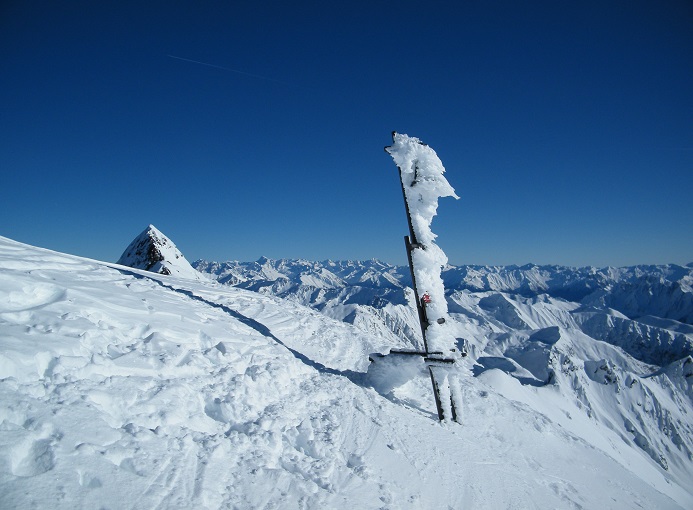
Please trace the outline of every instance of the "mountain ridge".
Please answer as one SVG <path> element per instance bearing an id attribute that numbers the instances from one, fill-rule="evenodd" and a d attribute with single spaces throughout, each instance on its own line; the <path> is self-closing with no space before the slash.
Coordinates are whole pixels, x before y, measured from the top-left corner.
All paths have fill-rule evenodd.
<path id="1" fill-rule="evenodd" d="M 373 265 L 350 263 L 327 274 L 319 263 L 294 268 L 293 282 L 279 273 L 292 264 L 258 264 L 247 276 L 258 292 L 209 281 L 159 274 L 57 253 L 0 238 L 0 396 L 7 405 L 0 409 L 0 507 L 91 508 L 112 500 L 134 507 L 169 507 L 183 501 L 199 508 L 261 507 L 458 508 L 690 508 L 693 503 L 690 481 L 693 470 L 693 359 L 685 350 L 692 338 L 687 324 L 655 316 L 646 316 L 647 328 L 599 302 L 585 304 L 543 294 L 528 296 L 497 291 L 449 290 L 450 325 L 468 353 L 457 365 L 460 423 L 438 422 L 426 366 L 421 357 L 387 354 L 392 349 L 417 349 L 417 320 L 411 290 L 396 280 L 386 283 Z M 365 285 L 342 285 L 348 275 Z M 303 271 L 314 279 L 300 280 Z"/>
<path id="2" fill-rule="evenodd" d="M 151 224 L 137 236 L 133 240 L 124 251 L 118 260 L 117 264 L 161 274 L 178 276 L 196 279 L 200 279 L 200 273 L 195 270 L 172 241 L 152 224 Z"/>
<path id="3" fill-rule="evenodd" d="M 447 292 L 466 290 L 474 292 L 504 292 L 531 297 L 543 294 L 595 306 L 615 308 L 631 318 L 652 315 L 693 325 L 693 267 L 671 264 L 597 268 L 593 267 L 573 268 L 568 266 L 527 264 L 523 266 L 448 265 L 443 269 L 442 276 Z M 302 259 L 277 259 L 261 258 L 262 263 L 230 261 L 216 262 L 199 259 L 192 263 L 193 268 L 210 275 L 221 283 L 256 289 L 270 287 L 279 279 L 285 280 L 281 293 L 286 293 L 289 286 L 309 285 L 316 288 L 329 289 L 351 286 L 386 289 L 380 297 L 387 298 L 393 291 L 412 285 L 408 267 L 393 265 L 373 259 L 366 261 L 310 261 Z M 650 297 L 651 293 L 659 294 L 660 302 Z"/>

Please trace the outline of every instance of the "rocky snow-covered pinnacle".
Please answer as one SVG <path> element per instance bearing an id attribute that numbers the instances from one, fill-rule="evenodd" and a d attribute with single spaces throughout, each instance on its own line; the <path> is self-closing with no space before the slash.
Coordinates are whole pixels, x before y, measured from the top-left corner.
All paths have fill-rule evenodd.
<path id="1" fill-rule="evenodd" d="M 203 275 L 194 269 L 170 239 L 151 224 L 144 231 L 135 238 L 125 250 L 116 263 L 137 269 L 141 269 L 156 273 L 200 280 Z"/>
<path id="2" fill-rule="evenodd" d="M 403 190 L 407 204 L 415 240 L 425 248 L 411 251 L 417 289 L 419 296 L 429 295 L 431 301 L 425 306 L 429 324 L 426 333 L 429 350 L 447 352 L 455 345 L 454 335 L 448 331 L 449 326 L 447 305 L 441 271 L 448 261 L 447 256 L 435 243 L 436 236 L 431 229 L 432 219 L 437 214 L 438 198 L 449 197 L 459 198 L 444 176 L 445 170 L 435 151 L 417 138 L 394 132 L 392 146 L 385 148 L 400 170 Z"/>

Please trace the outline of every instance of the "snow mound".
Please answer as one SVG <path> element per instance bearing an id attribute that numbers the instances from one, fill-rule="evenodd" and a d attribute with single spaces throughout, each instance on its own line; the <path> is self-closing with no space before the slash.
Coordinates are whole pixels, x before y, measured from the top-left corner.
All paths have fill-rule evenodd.
<path id="1" fill-rule="evenodd" d="M 202 274 L 194 269 L 172 241 L 151 224 L 134 239 L 119 258 L 117 264 L 161 274 L 199 280 L 203 278 Z"/>

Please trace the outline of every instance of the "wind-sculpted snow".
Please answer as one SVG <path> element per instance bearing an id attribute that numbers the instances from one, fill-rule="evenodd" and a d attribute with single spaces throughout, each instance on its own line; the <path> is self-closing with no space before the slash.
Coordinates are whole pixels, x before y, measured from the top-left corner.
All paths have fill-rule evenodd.
<path id="1" fill-rule="evenodd" d="M 389 363 L 371 353 L 412 346 L 405 334 L 415 311 L 407 288 L 400 304 L 385 303 L 369 312 L 362 304 L 337 304 L 348 292 L 318 312 L 292 300 L 209 282 L 172 277 L 51 252 L 0 237 L 0 508 L 78 509 L 97 508 L 478 508 L 693 508 L 691 356 L 658 367 L 635 358 L 619 346 L 593 338 L 581 330 L 581 305 L 546 295 L 493 297 L 494 292 L 456 291 L 449 296 L 450 313 L 458 339 L 466 339 L 469 348 L 459 389 L 463 424 L 439 423 L 430 394 L 430 380 L 420 357 Z M 649 318 L 648 327 L 676 326 L 670 319 Z M 353 316 L 353 325 L 340 320 Z"/>

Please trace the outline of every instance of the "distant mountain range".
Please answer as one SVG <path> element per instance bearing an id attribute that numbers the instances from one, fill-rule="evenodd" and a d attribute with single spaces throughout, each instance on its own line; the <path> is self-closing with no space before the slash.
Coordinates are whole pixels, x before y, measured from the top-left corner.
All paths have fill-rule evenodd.
<path id="1" fill-rule="evenodd" d="M 542 294 L 601 308 L 612 308 L 631 318 L 654 316 L 693 325 L 693 263 L 687 266 L 669 265 L 645 265 L 620 268 L 571 267 L 552 265 L 541 266 L 530 264 L 522 266 L 447 266 L 442 273 L 447 292 L 451 294 L 456 291 L 483 292 L 500 292 L 528 297 L 534 297 Z M 199 271 L 208 274 L 221 283 L 286 297 L 300 295 L 305 304 L 318 306 L 324 303 L 327 295 L 343 294 L 343 290 L 349 288 L 349 302 L 379 307 L 387 302 L 400 304 L 406 301 L 402 291 L 412 283 L 407 266 L 394 266 L 374 259 L 367 261 L 327 261 L 319 262 L 285 259 L 274 260 L 263 257 L 254 262 L 216 262 L 197 260 L 191 265 Z"/>

